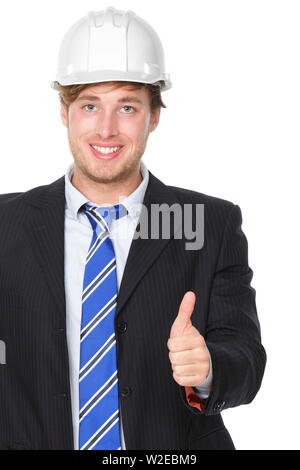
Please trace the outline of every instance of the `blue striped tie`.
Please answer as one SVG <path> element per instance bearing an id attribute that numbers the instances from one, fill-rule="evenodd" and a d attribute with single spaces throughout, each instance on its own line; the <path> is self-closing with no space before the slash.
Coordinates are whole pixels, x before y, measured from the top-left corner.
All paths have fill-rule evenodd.
<path id="1" fill-rule="evenodd" d="M 80 406 L 79 419 L 79 450 L 120 450 L 119 410 L 118 395 L 118 384 L 114 322 L 117 300 L 116 260 L 112 243 L 109 237 L 109 231 L 113 218 L 117 219 L 127 214 L 126 208 L 122 205 L 118 205 L 106 207 L 95 207 L 85 204 L 84 209 L 93 229 L 93 235 L 86 261 L 83 286 L 80 355 L 79 390 L 79 402 Z"/>

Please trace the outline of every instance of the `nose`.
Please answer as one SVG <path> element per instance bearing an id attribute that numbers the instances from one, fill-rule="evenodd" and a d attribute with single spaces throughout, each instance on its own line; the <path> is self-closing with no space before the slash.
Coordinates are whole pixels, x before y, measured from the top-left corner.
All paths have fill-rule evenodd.
<path id="1" fill-rule="evenodd" d="M 106 139 L 110 137 L 118 134 L 118 129 L 117 116 L 114 115 L 113 111 L 106 110 L 105 112 L 104 109 L 102 113 L 100 113 L 97 125 L 97 131 L 96 129 L 97 134 Z"/>

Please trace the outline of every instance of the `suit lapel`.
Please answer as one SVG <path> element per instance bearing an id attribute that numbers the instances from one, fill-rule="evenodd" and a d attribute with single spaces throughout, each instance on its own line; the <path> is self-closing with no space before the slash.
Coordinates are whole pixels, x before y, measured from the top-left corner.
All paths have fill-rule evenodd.
<path id="1" fill-rule="evenodd" d="M 145 239 L 140 237 L 133 238 L 128 256 L 119 291 L 118 298 L 116 315 L 118 315 L 133 292 L 137 287 L 139 282 L 143 277 L 173 237 L 177 227 L 171 225 L 170 230 L 170 237 L 167 239 L 163 239 L 160 233 L 159 238 L 155 239 L 150 237 L 153 220 L 151 220 L 151 206 L 164 203 L 170 206 L 175 203 L 179 203 L 171 189 L 166 186 L 149 171 L 149 180 L 145 195 L 143 204 L 146 208 L 146 217 L 149 237 Z M 140 219 L 135 233 L 139 233 L 141 218 Z"/>
<path id="2" fill-rule="evenodd" d="M 64 274 L 64 228 L 65 206 L 65 185 L 64 176 L 49 185 L 42 186 L 26 193 L 27 202 L 32 206 L 32 215 L 26 224 L 28 235 L 40 266 L 58 309 L 64 319 L 66 306 L 65 297 Z M 133 292 L 137 287 L 139 282 L 172 238 L 176 229 L 171 223 L 170 239 L 164 239 L 160 237 L 156 239 L 150 238 L 151 230 L 151 205 L 164 203 L 170 206 L 178 201 L 171 189 L 166 186 L 149 171 L 149 180 L 143 203 L 146 209 L 149 238 L 145 239 L 136 236 L 132 241 L 118 295 L 117 310 L 116 315 L 118 315 Z M 139 233 L 141 218 L 136 229 L 136 234 Z"/>
<path id="3" fill-rule="evenodd" d="M 38 188 L 27 193 L 27 202 L 32 206 L 31 217 L 27 220 L 26 227 L 27 231 L 32 247 L 45 278 L 49 289 L 52 294 L 62 318 L 65 318 L 66 305 L 65 300 L 64 273 L 64 226 L 65 208 L 64 177 L 61 178 L 49 185 Z"/>

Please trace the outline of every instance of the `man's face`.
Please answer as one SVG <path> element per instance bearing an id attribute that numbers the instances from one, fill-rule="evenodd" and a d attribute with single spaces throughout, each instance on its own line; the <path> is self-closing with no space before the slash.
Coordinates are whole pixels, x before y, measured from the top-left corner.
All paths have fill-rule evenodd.
<path id="1" fill-rule="evenodd" d="M 145 150 L 149 133 L 154 130 L 159 121 L 160 108 L 152 115 L 150 109 L 150 97 L 146 89 L 129 90 L 128 84 L 113 90 L 111 85 L 103 83 L 84 89 L 70 106 L 68 112 L 65 106 L 61 104 L 61 118 L 68 131 L 68 136 L 70 148 L 75 164 L 75 171 L 95 182 L 104 183 L 124 182 L 138 172 L 140 160 Z M 106 153 L 109 148 L 122 147 L 115 152 Z"/>

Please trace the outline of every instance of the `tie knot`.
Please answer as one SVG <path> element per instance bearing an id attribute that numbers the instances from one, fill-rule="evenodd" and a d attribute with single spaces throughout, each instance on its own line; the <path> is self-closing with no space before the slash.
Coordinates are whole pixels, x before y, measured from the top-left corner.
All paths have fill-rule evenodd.
<path id="1" fill-rule="evenodd" d="M 111 225 L 113 219 L 118 219 L 128 214 L 128 212 L 124 205 L 120 204 L 104 207 L 100 207 L 92 206 L 88 204 L 84 204 L 84 209 L 94 229 L 97 225 L 101 226 L 103 230 L 110 230 Z"/>

